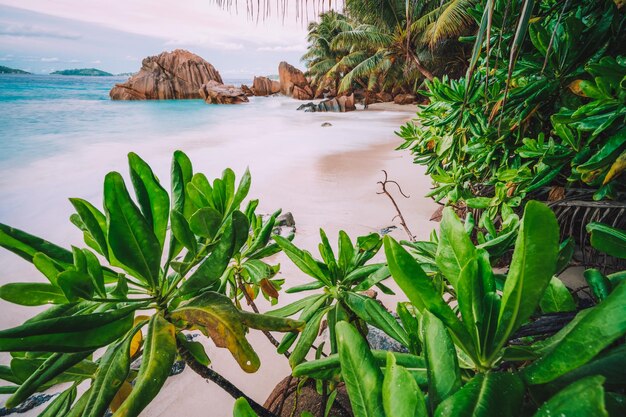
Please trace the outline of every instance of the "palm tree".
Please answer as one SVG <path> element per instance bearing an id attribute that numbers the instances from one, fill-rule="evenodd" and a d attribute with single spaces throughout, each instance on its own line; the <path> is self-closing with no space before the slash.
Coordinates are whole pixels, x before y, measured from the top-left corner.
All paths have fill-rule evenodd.
<path id="1" fill-rule="evenodd" d="M 339 81 L 344 74 L 342 63 L 350 53 L 349 49 L 332 47 L 333 40 L 340 33 L 353 30 L 352 25 L 345 16 L 334 11 L 330 11 L 320 14 L 319 22 L 311 22 L 308 26 L 308 34 L 307 38 L 308 44 L 307 52 L 302 56 L 301 60 L 304 61 L 308 69 L 307 74 L 311 79 L 312 84 L 318 86 L 318 91 L 326 86 L 336 90 Z"/>
<path id="2" fill-rule="evenodd" d="M 420 78 L 433 79 L 433 73 L 422 61 L 419 56 L 436 53 L 438 45 L 444 40 L 457 37 L 468 30 L 475 22 L 468 12 L 477 0 L 454 0 L 443 3 L 439 0 L 414 1 L 408 0 L 346 0 L 346 13 L 353 21 L 361 23 L 352 30 L 342 32 L 336 35 L 330 49 L 346 49 L 351 51 L 350 63 L 356 63 L 354 58 L 360 58 L 360 62 L 351 69 L 343 78 L 340 85 L 340 92 L 350 89 L 354 83 L 366 78 L 369 88 L 377 83 L 386 90 L 390 87 L 409 86 L 414 90 Z"/>

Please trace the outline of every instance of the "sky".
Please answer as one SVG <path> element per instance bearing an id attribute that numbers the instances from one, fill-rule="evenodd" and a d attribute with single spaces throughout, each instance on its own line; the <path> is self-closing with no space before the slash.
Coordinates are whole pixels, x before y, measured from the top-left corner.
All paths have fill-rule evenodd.
<path id="1" fill-rule="evenodd" d="M 250 78 L 254 75 L 276 74 L 279 61 L 285 61 L 302 68 L 300 59 L 306 48 L 306 22 L 296 18 L 294 0 L 288 0 L 292 6 L 284 20 L 272 8 L 273 16 L 257 23 L 246 16 L 245 1 L 240 1 L 239 13 L 224 10 L 209 0 L 183 0 L 176 2 L 157 0 L 0 0 L 0 65 L 21 69 L 33 73 L 44 74 L 63 69 L 95 67 L 114 74 L 138 71 L 144 57 L 179 48 L 187 49 L 201 56 L 215 66 L 224 78 Z M 313 19 L 319 11 L 309 7 L 309 19 Z M 275 2 L 270 0 L 269 4 L 275 6 Z"/>

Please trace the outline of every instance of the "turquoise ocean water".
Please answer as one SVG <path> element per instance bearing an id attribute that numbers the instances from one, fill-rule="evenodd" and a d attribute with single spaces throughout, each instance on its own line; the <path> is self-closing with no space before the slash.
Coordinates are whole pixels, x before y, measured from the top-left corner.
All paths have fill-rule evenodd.
<path id="1" fill-rule="evenodd" d="M 96 143 L 140 140 L 149 137 L 177 134 L 198 129 L 215 119 L 224 117 L 224 109 L 212 108 L 210 112 L 199 100 L 128 102 L 114 102 L 109 99 L 108 93 L 113 84 L 126 81 L 126 77 L 86 77 L 42 75 L 0 75 L 0 166 L 5 168 L 15 164 L 24 164 L 40 158 L 68 151 L 73 147 Z M 227 80 L 239 84 L 248 80 Z"/>

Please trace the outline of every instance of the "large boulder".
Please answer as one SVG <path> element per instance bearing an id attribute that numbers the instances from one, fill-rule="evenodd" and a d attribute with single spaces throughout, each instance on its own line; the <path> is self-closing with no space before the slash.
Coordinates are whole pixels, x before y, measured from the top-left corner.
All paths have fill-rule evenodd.
<path id="1" fill-rule="evenodd" d="M 309 100 L 313 98 L 314 94 L 303 72 L 286 62 L 281 62 L 278 69 L 280 84 L 280 90 L 282 94 L 301 100 Z"/>
<path id="2" fill-rule="evenodd" d="M 253 82 L 252 90 L 255 96 L 267 96 L 273 94 L 279 93 L 281 89 L 280 86 L 280 82 L 261 76 L 257 77 L 255 75 Z"/>
<path id="3" fill-rule="evenodd" d="M 243 90 L 232 85 L 225 85 L 212 80 L 201 86 L 198 92 L 201 98 L 205 100 L 209 104 L 237 104 L 247 102 L 249 101 Z"/>
<path id="4" fill-rule="evenodd" d="M 356 110 L 354 94 L 349 95 L 351 96 L 343 96 L 337 97 L 330 99 L 321 101 L 316 104 L 312 102 L 299 106 L 297 110 L 303 110 L 306 112 L 347 112 L 351 111 Z"/>
<path id="5" fill-rule="evenodd" d="M 144 58 L 140 71 L 128 79 L 125 83 L 118 84 L 110 90 L 110 97 L 114 100 L 138 100 L 161 99 L 200 99 L 199 88 L 210 81 L 222 83 L 222 79 L 218 71 L 208 62 L 197 55 L 185 50 L 178 49 L 171 52 L 164 52 L 158 55 Z"/>

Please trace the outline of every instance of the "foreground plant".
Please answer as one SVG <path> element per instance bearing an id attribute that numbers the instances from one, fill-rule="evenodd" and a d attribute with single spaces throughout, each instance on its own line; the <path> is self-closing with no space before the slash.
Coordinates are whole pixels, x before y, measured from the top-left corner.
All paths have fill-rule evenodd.
<path id="1" fill-rule="evenodd" d="M 356 327 L 345 321 L 336 323 L 338 354 L 296 366 L 294 375 L 325 379 L 335 378 L 339 370 L 348 390 L 354 415 L 358 417 L 449 416 L 620 416 L 624 414 L 626 379 L 623 371 L 626 359 L 624 337 L 626 330 L 626 284 L 616 278 L 597 305 L 579 312 L 574 319 L 559 332 L 545 339 L 541 337 L 516 338 L 516 332 L 534 316 L 557 270 L 559 247 L 559 232 L 555 216 L 548 207 L 530 201 L 526 207 L 509 270 L 501 292 L 496 290 L 496 280 L 486 251 L 473 246 L 460 221 L 449 208 L 444 212 L 436 258 L 437 266 L 456 291 L 458 312 L 451 306 L 411 254 L 390 237 L 385 237 L 385 251 L 392 276 L 410 301 L 414 324 L 406 327 L 408 333 L 419 340 L 422 356 L 387 353 L 386 361 L 379 352 L 371 351 Z M 611 238 L 600 237 L 597 225 L 595 241 L 604 240 L 604 246 L 618 251 L 626 240 L 614 230 L 601 230 Z"/>
<path id="2" fill-rule="evenodd" d="M 323 261 L 316 260 L 309 252 L 300 249 L 288 240 L 279 236 L 274 237 L 275 241 L 300 270 L 314 279 L 312 282 L 287 289 L 288 293 L 322 290 L 321 294 L 311 295 L 267 314 L 285 317 L 301 312 L 299 319 L 307 323 L 299 338 L 296 332 L 286 334 L 278 348 L 278 353 L 284 353 L 298 340 L 288 360 L 293 367 L 304 361 L 320 331 L 322 320 L 326 318 L 329 331 L 330 351 L 332 355 L 337 352 L 337 345 L 334 329 L 337 322 L 345 320 L 357 323 L 362 334 L 367 335 L 366 324 L 370 324 L 384 331 L 406 347 L 410 344 L 406 333 L 391 314 L 375 300 L 359 293 L 366 291 L 375 286 L 388 294 L 392 292 L 381 282 L 389 277 L 389 270 L 384 264 L 380 263 L 366 265 L 376 254 L 382 246 L 382 239 L 375 233 L 357 238 L 356 245 L 344 231 L 339 231 L 338 252 L 336 256 L 324 231 L 320 230 L 321 241 L 319 251 Z"/>
<path id="3" fill-rule="evenodd" d="M 15 407 L 34 393 L 64 383 L 72 384 L 48 406 L 43 416 L 103 416 L 110 407 L 116 417 L 137 416 L 158 394 L 168 376 L 178 353 L 206 367 L 210 361 L 201 344 L 187 338 L 185 331 L 199 330 L 219 347 L 227 348 L 244 371 L 255 373 L 261 362 L 246 338 L 248 328 L 277 331 L 298 331 L 303 324 L 297 321 L 242 311 L 225 294 L 235 271 L 247 270 L 249 265 L 278 250 L 276 246 L 269 245 L 274 216 L 265 225 L 254 212 L 257 202 L 251 202 L 243 213 L 239 208 L 249 191 L 251 179 L 247 171 L 237 187 L 233 171 L 228 169 L 211 184 L 203 174 L 193 172 L 191 163 L 184 153 L 176 151 L 172 163 L 171 195 L 165 190 L 148 165 L 134 153 L 129 154 L 130 175 L 136 199 L 132 199 L 121 174 L 110 172 L 104 181 L 104 213 L 83 199 L 70 199 L 76 211 L 70 220 L 83 231 L 88 248 L 67 250 L 25 232 L 0 224 L 0 245 L 29 261 L 48 279 L 48 283 L 12 283 L 0 287 L 0 297 L 7 301 L 26 306 L 54 304 L 17 327 L 0 331 L 0 351 L 12 353 L 10 366 L 0 366 L 0 378 L 15 384 L 2 390 L 13 394 L 5 403 L 8 408 Z M 268 267 L 246 275 L 253 285 L 272 278 L 275 268 Z M 86 380 L 89 384 L 88 390 L 77 399 L 77 386 Z M 131 362 L 142 356 L 139 372 L 131 369 Z M 101 356 L 93 352 L 105 348 Z"/>

